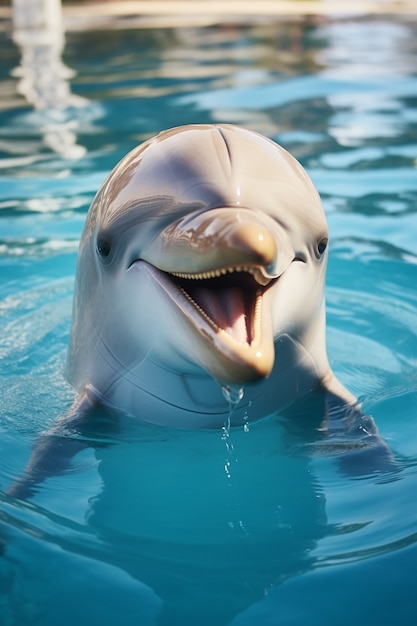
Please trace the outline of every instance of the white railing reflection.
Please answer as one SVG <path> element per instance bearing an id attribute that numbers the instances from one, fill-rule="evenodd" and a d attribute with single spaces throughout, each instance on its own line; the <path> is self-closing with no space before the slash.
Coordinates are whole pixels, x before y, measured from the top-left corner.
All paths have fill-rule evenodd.
<path id="1" fill-rule="evenodd" d="M 86 100 L 71 93 L 69 82 L 75 73 L 62 62 L 65 39 L 60 0 L 13 0 L 13 40 L 19 48 L 21 53 L 20 65 L 12 72 L 18 79 L 17 91 L 41 114 L 38 121 L 44 144 L 57 153 L 66 158 L 79 158 L 85 154 L 85 148 L 77 143 L 76 132 L 78 124 L 77 119 L 70 111 L 86 105 Z"/>

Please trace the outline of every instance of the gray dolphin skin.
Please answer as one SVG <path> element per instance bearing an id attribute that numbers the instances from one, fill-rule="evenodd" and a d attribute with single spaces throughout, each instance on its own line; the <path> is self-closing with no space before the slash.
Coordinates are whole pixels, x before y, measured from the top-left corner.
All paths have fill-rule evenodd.
<path id="1" fill-rule="evenodd" d="M 319 196 L 303 167 L 278 144 L 254 132 L 231 125 L 191 125 L 165 131 L 130 152 L 112 171 L 91 204 L 80 243 L 68 364 L 68 379 L 80 393 L 78 404 L 98 402 L 152 423 L 183 428 L 222 427 L 230 411 L 226 392 L 244 391 L 243 399 L 232 412 L 232 424 L 263 418 L 318 389 L 344 405 L 353 407 L 357 400 L 335 379 L 326 356 L 324 287 L 327 258 L 328 229 Z"/>

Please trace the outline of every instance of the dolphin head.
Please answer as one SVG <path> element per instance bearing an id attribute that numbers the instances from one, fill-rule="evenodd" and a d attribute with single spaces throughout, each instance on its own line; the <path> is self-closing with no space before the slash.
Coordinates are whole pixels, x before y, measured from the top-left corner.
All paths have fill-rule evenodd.
<path id="1" fill-rule="evenodd" d="M 323 334 L 323 296 L 328 234 L 325 217 L 318 194 L 302 166 L 280 146 L 254 132 L 230 125 L 195 125 L 176 128 L 162 133 L 130 152 L 114 169 L 96 195 L 88 214 L 80 246 L 70 356 L 70 377 L 77 386 L 92 381 L 99 388 L 95 371 L 108 369 L 100 390 L 105 396 L 120 376 L 132 376 L 149 362 L 156 363 L 165 371 L 198 376 L 210 376 L 224 383 L 241 385 L 256 382 L 288 367 L 286 354 L 280 355 L 280 343 L 285 337 L 313 353 L 320 334 L 317 371 L 327 367 Z"/>

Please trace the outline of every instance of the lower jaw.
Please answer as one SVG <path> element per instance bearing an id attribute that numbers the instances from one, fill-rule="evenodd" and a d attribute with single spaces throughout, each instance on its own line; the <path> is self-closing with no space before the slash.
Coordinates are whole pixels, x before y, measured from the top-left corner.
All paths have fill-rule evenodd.
<path id="1" fill-rule="evenodd" d="M 190 323 L 190 331 L 193 336 L 195 357 L 200 367 L 209 373 L 222 384 L 243 385 L 256 382 L 265 378 L 271 373 L 274 363 L 274 345 L 272 335 L 269 341 L 248 345 L 239 346 L 226 332 L 221 330 L 217 332 L 210 328 L 199 327 L 194 324 Z"/>

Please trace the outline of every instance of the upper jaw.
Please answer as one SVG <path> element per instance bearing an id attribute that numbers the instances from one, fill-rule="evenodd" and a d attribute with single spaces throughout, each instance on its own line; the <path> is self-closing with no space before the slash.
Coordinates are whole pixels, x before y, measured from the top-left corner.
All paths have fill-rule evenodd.
<path id="1" fill-rule="evenodd" d="M 171 224 L 149 241 L 141 251 L 140 258 L 161 270 L 174 274 L 181 274 L 196 278 L 201 275 L 225 271 L 237 271 L 239 267 L 254 272 L 259 276 L 263 275 L 267 282 L 278 275 L 278 257 L 276 232 L 277 227 L 274 220 L 249 209 L 239 208 L 217 208 L 185 216 Z M 280 259 L 283 252 L 280 248 Z"/>

